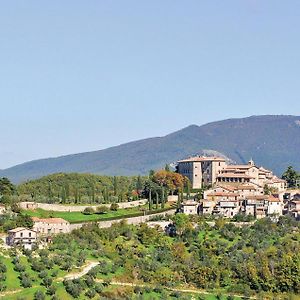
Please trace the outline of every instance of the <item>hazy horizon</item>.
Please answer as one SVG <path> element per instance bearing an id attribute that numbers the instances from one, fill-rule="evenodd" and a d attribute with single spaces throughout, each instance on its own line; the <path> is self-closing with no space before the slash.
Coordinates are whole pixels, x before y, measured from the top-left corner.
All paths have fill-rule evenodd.
<path id="1" fill-rule="evenodd" d="M 279 1 L 247 1 L 226 1 L 226 3 L 190 1 L 184 3 L 179 1 L 152 1 L 148 3 L 136 1 L 117 1 L 111 2 L 53 1 L 46 3 L 35 1 L 1 3 L 0 15 L 1 62 L 0 77 L 1 125 L 0 169 L 37 159 L 97 150 L 148 137 L 163 136 L 192 124 L 200 125 L 229 118 L 246 117 L 253 115 L 300 115 L 299 87 L 300 49 L 299 35 L 300 21 L 300 2 L 290 1 L 288 5 Z"/>

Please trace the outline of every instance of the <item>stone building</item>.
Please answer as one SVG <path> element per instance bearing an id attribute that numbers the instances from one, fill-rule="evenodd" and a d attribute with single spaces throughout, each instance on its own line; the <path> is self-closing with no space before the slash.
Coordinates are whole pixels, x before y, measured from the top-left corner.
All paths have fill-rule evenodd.
<path id="1" fill-rule="evenodd" d="M 32 218 L 32 219 L 34 223 L 33 228 L 36 231 L 43 236 L 50 236 L 54 234 L 63 233 L 69 233 L 70 231 L 70 223 L 67 221 L 61 218 L 46 218 L 42 219 L 35 217 Z"/>
<path id="2" fill-rule="evenodd" d="M 190 181 L 193 189 L 200 189 L 204 186 L 211 185 L 215 183 L 217 177 L 220 172 L 226 165 L 225 159 L 220 157 L 203 157 L 197 156 L 186 159 L 178 161 L 177 167 L 178 173 L 182 174 L 182 175 L 187 177 Z"/>

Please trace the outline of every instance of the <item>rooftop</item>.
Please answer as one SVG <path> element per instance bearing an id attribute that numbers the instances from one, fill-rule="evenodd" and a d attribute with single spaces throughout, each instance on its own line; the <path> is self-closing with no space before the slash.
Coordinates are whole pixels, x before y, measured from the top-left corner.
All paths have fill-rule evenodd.
<path id="1" fill-rule="evenodd" d="M 221 157 L 212 157 L 198 156 L 194 156 L 196 157 L 191 157 L 186 159 L 180 160 L 179 159 L 178 163 L 185 162 L 194 162 L 215 161 L 221 161 L 225 162 L 225 159 Z"/>
<path id="2" fill-rule="evenodd" d="M 12 229 L 7 232 L 11 232 L 14 233 L 25 230 L 34 231 L 34 232 L 36 231 L 23 227 L 18 227 L 13 229 Z"/>

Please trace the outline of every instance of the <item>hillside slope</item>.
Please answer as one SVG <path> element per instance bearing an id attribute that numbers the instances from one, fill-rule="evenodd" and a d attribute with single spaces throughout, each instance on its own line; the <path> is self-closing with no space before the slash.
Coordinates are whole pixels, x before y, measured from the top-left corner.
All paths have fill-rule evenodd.
<path id="1" fill-rule="evenodd" d="M 300 117 L 294 116 L 273 116 L 254 116 L 246 118 L 232 119 L 210 123 L 201 126 L 193 125 L 165 136 L 140 140 L 109 148 L 103 150 L 32 161 L 0 171 L 0 176 L 6 176 L 15 182 L 19 182 L 57 172 L 85 172 L 110 175 L 128 175 L 145 174 L 151 169 L 156 169 L 190 155 L 201 154 L 203 149 L 212 149 L 225 155 L 238 163 L 245 162 L 253 158 L 258 165 L 262 165 L 273 170 L 280 175 L 288 165 L 293 165 L 296 169 L 300 170 Z"/>

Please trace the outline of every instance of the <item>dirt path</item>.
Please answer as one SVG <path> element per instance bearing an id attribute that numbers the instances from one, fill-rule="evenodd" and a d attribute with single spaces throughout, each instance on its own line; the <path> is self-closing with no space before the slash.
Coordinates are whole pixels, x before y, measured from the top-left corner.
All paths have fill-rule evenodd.
<path id="1" fill-rule="evenodd" d="M 54 281 L 61 281 L 65 279 L 67 280 L 71 280 L 79 278 L 85 275 L 92 269 L 98 265 L 99 265 L 99 262 L 93 261 L 89 261 L 87 265 L 85 265 L 81 272 L 76 273 L 72 273 L 67 275 L 62 278 L 58 278 L 57 280 Z"/>
<path id="2" fill-rule="evenodd" d="M 17 290 L 13 290 L 2 292 L 0 294 L 0 298 L 1 298 L 5 299 L 5 296 L 12 295 L 18 293 L 22 291 L 22 289 L 15 289 Z"/>

